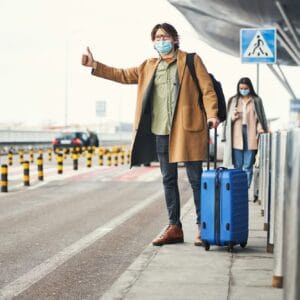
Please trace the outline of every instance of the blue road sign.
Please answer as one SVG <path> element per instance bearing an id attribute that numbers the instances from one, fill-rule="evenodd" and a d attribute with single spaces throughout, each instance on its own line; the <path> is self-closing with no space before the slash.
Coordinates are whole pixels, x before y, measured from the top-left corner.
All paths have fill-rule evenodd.
<path id="1" fill-rule="evenodd" d="M 240 54 L 242 63 L 266 63 L 271 64 L 276 63 L 276 28 L 265 29 L 267 28 L 242 28 L 240 31 Z"/>
<path id="2" fill-rule="evenodd" d="M 293 99 L 291 100 L 290 101 L 290 110 L 291 112 L 295 112 L 300 113 L 300 99 Z"/>

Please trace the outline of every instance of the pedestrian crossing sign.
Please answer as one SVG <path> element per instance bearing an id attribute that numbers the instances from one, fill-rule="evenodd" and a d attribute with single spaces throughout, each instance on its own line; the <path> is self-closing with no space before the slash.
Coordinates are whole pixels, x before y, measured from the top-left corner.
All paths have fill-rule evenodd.
<path id="1" fill-rule="evenodd" d="M 242 28 L 240 31 L 240 54 L 242 63 L 263 63 L 272 64 L 276 63 L 276 28 L 271 28 L 267 29 L 265 28 Z"/>

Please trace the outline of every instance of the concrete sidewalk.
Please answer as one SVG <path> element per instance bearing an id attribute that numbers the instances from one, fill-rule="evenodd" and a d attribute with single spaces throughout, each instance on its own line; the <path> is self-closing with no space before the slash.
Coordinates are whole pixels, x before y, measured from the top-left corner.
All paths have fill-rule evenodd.
<path id="1" fill-rule="evenodd" d="M 273 261 L 273 254 L 266 253 L 267 233 L 263 230 L 263 220 L 260 206 L 249 201 L 249 219 L 250 229 L 248 243 L 245 249 L 235 246 L 233 254 L 228 252 L 226 247 L 211 246 L 210 250 L 206 251 L 201 247 L 195 247 L 193 243 L 196 232 L 196 226 L 194 222 L 194 211 L 192 198 L 185 206 L 182 211 L 185 240 L 185 244 L 166 245 L 159 247 L 148 246 L 132 265 L 121 276 L 101 298 L 106 300 L 119 299 L 137 300 L 172 299 L 186 300 L 191 299 L 219 300 L 224 299 L 256 299 L 271 300 L 283 299 L 283 290 L 271 288 Z"/>

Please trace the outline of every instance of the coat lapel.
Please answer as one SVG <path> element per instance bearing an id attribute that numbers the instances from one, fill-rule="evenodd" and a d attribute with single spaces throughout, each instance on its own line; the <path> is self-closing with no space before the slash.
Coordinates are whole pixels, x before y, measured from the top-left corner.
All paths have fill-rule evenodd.
<path id="1" fill-rule="evenodd" d="M 154 75 L 157 67 L 159 63 L 159 60 L 158 60 L 152 64 L 147 71 L 147 78 L 146 82 L 148 82 L 148 84 L 145 90 L 145 91 L 142 102 L 142 111 L 145 111 L 146 108 L 148 103 L 149 103 L 150 96 L 152 92 L 153 83 L 154 79 Z"/>
<path id="2" fill-rule="evenodd" d="M 183 74 L 184 74 L 184 70 L 186 65 L 186 53 L 185 53 L 178 49 L 177 62 L 178 72 L 178 76 L 179 82 L 181 85 Z"/>

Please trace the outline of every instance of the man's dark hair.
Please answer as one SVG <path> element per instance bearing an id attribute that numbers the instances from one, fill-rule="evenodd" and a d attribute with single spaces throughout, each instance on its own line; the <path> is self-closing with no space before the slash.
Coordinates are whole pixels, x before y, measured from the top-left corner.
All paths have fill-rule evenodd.
<path id="1" fill-rule="evenodd" d="M 253 96 L 257 96 L 256 92 L 255 92 L 251 81 L 248 77 L 244 77 L 242 78 L 238 81 L 237 88 L 237 96 L 241 96 L 240 92 L 239 91 L 239 86 L 240 84 L 244 84 L 248 85 L 250 91 L 250 95 Z"/>
<path id="2" fill-rule="evenodd" d="M 161 23 L 154 26 L 151 32 L 151 38 L 153 42 L 155 39 L 156 31 L 157 33 L 158 29 L 162 29 L 172 37 L 175 42 L 174 47 L 175 50 L 179 48 L 179 37 L 177 31 L 171 24 L 165 23 Z"/>

